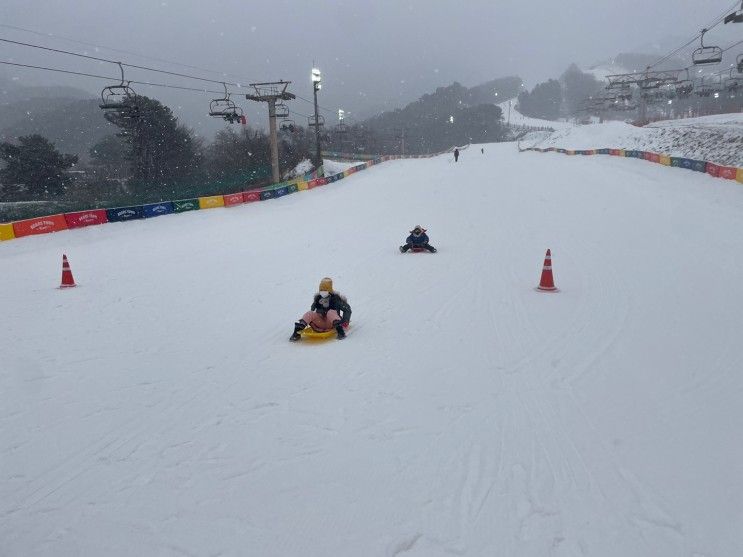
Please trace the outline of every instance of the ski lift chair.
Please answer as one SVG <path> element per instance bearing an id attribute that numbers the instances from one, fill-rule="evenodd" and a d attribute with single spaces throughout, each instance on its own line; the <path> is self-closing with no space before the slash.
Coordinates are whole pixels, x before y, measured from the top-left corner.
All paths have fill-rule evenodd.
<path id="1" fill-rule="evenodd" d="M 738 91 L 743 83 L 743 78 L 732 75 L 735 68 L 731 68 L 729 73 L 729 77 L 725 81 L 724 86 L 727 91 L 731 93 L 734 93 Z"/>
<path id="2" fill-rule="evenodd" d="M 121 116 L 127 118 L 134 118 L 139 116 L 139 108 L 136 102 L 137 95 L 130 86 L 130 82 L 125 81 L 124 72 L 122 64 L 118 63 L 121 74 L 121 83 L 114 85 L 110 85 L 102 89 L 101 94 L 101 102 L 98 106 L 104 111 L 104 117 L 111 122 L 117 116 Z"/>
<path id="3" fill-rule="evenodd" d="M 703 98 L 707 98 L 713 95 L 715 88 L 711 85 L 702 81 L 694 90 L 696 96 Z"/>
<path id="4" fill-rule="evenodd" d="M 724 20 L 724 24 L 731 23 L 743 23 L 743 0 L 741 3 L 741 8 L 725 16 Z"/>
<path id="5" fill-rule="evenodd" d="M 231 100 L 225 83 L 223 83 L 224 91 L 224 97 L 211 100 L 209 106 L 209 116 L 227 120 L 230 118 L 235 116 L 238 108 L 232 100 Z M 240 108 L 240 113 L 242 112 Z"/>
<path id="6" fill-rule="evenodd" d="M 277 103 L 275 106 L 275 117 L 280 118 L 288 118 L 289 116 L 289 111 L 288 106 L 287 106 L 283 103 Z"/>
<path id="7" fill-rule="evenodd" d="M 688 69 L 686 69 L 686 79 L 677 81 L 674 85 L 676 94 L 682 98 L 686 98 L 690 96 L 694 89 L 694 85 L 690 77 Z"/>
<path id="8" fill-rule="evenodd" d="M 713 65 L 718 64 L 722 61 L 723 53 L 722 49 L 717 46 L 704 46 L 704 34 L 708 31 L 704 28 L 701 32 L 700 41 L 700 47 L 694 50 L 692 54 L 692 61 L 694 65 Z"/>
<path id="9" fill-rule="evenodd" d="M 738 73 L 743 73 L 743 53 L 742 53 L 737 56 L 736 61 L 736 65 Z"/>
<path id="10" fill-rule="evenodd" d="M 308 116 L 308 126 L 310 127 L 314 127 L 315 125 L 315 117 L 313 116 Z M 325 120 L 323 115 L 318 115 L 318 125 L 321 127 L 325 125 Z"/>
<path id="11" fill-rule="evenodd" d="M 291 119 L 284 119 L 280 124 L 280 129 L 284 131 L 289 131 L 287 132 L 294 133 L 297 129 L 297 127 L 295 121 Z"/>
<path id="12" fill-rule="evenodd" d="M 625 86 L 624 86 L 618 91 L 616 96 L 618 100 L 631 100 L 633 95 L 632 94 L 631 86 L 627 85 Z"/>

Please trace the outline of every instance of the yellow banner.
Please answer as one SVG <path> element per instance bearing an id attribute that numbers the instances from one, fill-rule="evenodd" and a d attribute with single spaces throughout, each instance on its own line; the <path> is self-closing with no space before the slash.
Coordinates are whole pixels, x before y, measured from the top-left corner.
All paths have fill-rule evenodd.
<path id="1" fill-rule="evenodd" d="M 671 166 L 671 157 L 666 155 L 660 155 L 659 159 L 659 163 L 666 166 Z"/>
<path id="2" fill-rule="evenodd" d="M 297 190 L 299 191 L 303 191 L 308 189 L 308 186 L 307 182 L 303 181 L 299 181 L 298 183 L 297 181 Z"/>
<path id="3" fill-rule="evenodd" d="M 10 240 L 15 238 L 13 227 L 11 223 L 5 224 L 0 224 L 0 241 Z"/>
<path id="4" fill-rule="evenodd" d="M 738 168 L 737 171 L 736 180 L 742 183 L 743 183 L 743 168 Z"/>
<path id="5" fill-rule="evenodd" d="M 220 207 L 224 207 L 224 199 L 222 195 L 218 196 L 199 197 L 199 209 L 207 209 Z"/>

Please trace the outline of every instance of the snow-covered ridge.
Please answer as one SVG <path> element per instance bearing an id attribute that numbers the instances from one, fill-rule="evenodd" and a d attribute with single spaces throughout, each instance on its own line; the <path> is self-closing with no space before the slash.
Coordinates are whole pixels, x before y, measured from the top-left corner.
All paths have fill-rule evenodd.
<path id="1" fill-rule="evenodd" d="M 676 157 L 683 157 L 708 161 L 723 165 L 743 167 L 743 114 L 726 114 L 691 119 L 660 121 L 644 127 L 637 127 L 623 122 L 613 121 L 604 123 L 579 126 L 558 130 L 529 144 L 539 148 L 552 147 L 582 150 L 589 149 L 612 148 L 651 151 Z"/>

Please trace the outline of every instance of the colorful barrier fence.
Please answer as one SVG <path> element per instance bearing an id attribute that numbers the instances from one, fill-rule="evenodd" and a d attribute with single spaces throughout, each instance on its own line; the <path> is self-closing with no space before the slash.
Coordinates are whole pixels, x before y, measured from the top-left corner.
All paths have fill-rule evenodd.
<path id="1" fill-rule="evenodd" d="M 31 235 L 41 234 L 111 222 L 123 222 L 189 211 L 232 206 L 280 197 L 301 191 L 312 189 L 337 181 L 386 161 L 393 160 L 417 158 L 428 158 L 449 152 L 454 148 L 435 154 L 406 156 L 396 155 L 378 156 L 331 176 L 321 176 L 315 171 L 285 182 L 270 185 L 263 188 L 236 193 L 181 200 L 168 201 L 143 205 L 81 211 L 40 217 L 8 223 L 0 223 L 0 242 Z"/>
<path id="2" fill-rule="evenodd" d="M 546 148 L 528 147 L 520 151 L 554 152 L 572 155 L 589 155 L 598 154 L 642 159 L 653 163 L 707 173 L 712 176 L 737 181 L 743 183 L 743 168 L 721 165 L 707 161 L 680 157 L 676 157 L 645 151 L 616 149 L 570 150 L 552 147 Z"/>

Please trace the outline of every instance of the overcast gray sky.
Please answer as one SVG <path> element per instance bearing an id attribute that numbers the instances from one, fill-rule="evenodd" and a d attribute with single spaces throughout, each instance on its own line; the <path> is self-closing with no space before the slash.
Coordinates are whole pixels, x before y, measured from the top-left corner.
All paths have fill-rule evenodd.
<path id="1" fill-rule="evenodd" d="M 528 85 L 559 75 L 572 61 L 584 66 L 659 40 L 687 38 L 734 3 L 730 0 L 625 0 L 621 2 L 597 0 L 376 0 L 316 0 L 312 1 L 188 0 L 1 0 L 0 22 L 174 61 L 228 74 L 226 79 L 250 81 L 293 80 L 292 92 L 311 99 L 309 72 L 314 59 L 324 76 L 321 104 L 330 109 L 344 108 L 354 113 L 401 106 L 426 92 L 455 81 L 470 86 L 504 75 L 520 75 Z M 111 66 L 0 44 L 0 59 L 117 75 Z M 91 79 L 70 80 L 39 72 L 0 68 L 0 72 L 30 84 L 61 82 L 94 91 L 103 84 Z M 142 92 L 188 110 L 208 103 L 208 97 L 151 90 Z M 79 51 L 85 50 L 81 45 L 0 28 L 0 36 Z M 101 49 L 97 55 L 220 79 L 219 74 L 182 68 Z M 174 77 L 131 72 L 130 78 L 191 85 L 196 83 Z M 291 109 L 307 115 L 312 110 L 309 104 L 295 100 Z M 249 112 L 258 125 L 264 125 L 265 110 Z M 732 25 L 717 28 L 730 38 Z M 737 38 L 743 38 L 743 30 L 737 29 Z"/>

